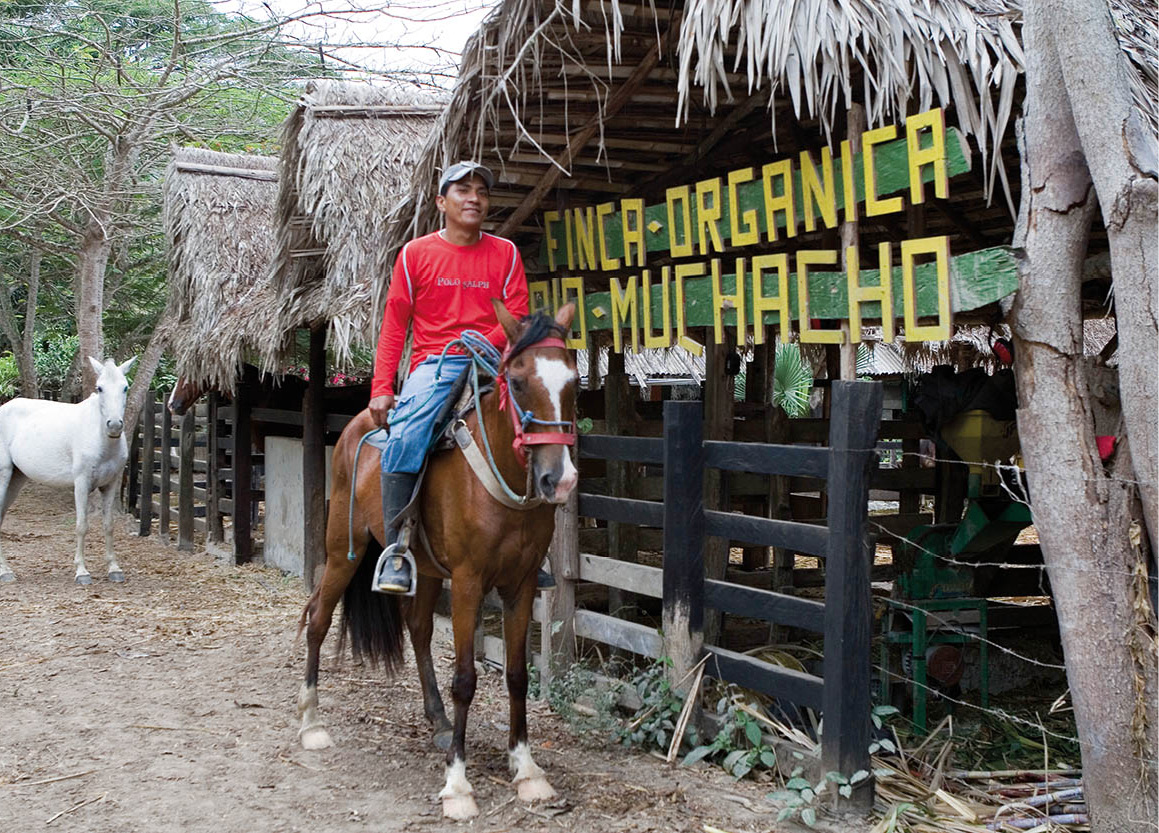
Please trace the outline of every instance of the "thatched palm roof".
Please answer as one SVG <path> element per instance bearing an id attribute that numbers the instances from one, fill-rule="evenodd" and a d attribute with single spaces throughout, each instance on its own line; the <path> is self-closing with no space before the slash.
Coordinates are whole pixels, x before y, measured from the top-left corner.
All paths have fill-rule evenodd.
<path id="1" fill-rule="evenodd" d="M 979 148 L 985 162 L 976 174 L 976 193 L 955 189 L 955 205 L 980 231 L 969 230 L 973 248 L 1008 241 L 1018 182 L 1007 168 L 1018 165 L 1009 130 L 1022 73 L 1021 0 L 685 0 L 667 4 L 628 4 L 613 0 L 504 0 L 468 43 L 453 96 L 416 168 L 413 191 L 388 246 L 393 252 L 409 237 L 433 229 L 437 220 L 432 197 L 440 170 L 460 158 L 475 158 L 500 170 L 507 189 L 492 196 L 496 228 L 554 167 L 565 171 L 555 190 L 567 192 L 569 204 L 596 204 L 631 190 L 635 197 L 664 181 L 687 182 L 689 172 L 720 166 L 719 151 L 735 144 L 763 142 L 768 159 L 843 138 L 844 117 L 851 101 L 864 104 L 869 127 L 903 122 L 906 114 L 940 104 Z M 1120 40 L 1134 67 L 1136 98 L 1155 129 L 1156 70 L 1155 22 L 1143 0 L 1111 0 Z M 979 224 L 996 184 L 1005 191 L 1006 209 Z M 568 145 L 586 125 L 594 128 L 594 136 L 578 150 Z M 635 83 L 622 109 L 613 112 L 618 90 Z M 533 232 L 533 226 L 516 224 L 507 233 Z M 1004 232 L 994 241 L 986 227 Z"/>
<path id="2" fill-rule="evenodd" d="M 170 343 L 179 374 L 231 391 L 245 351 L 251 348 L 267 324 L 254 314 L 268 302 L 268 272 L 274 253 L 274 209 L 277 192 L 277 159 L 224 153 L 194 148 L 177 148 L 166 171 L 163 192 L 163 220 L 169 247 L 169 319 L 173 321 Z"/>
<path id="3" fill-rule="evenodd" d="M 284 126 L 280 188 L 277 203 L 278 241 L 272 284 L 277 297 L 276 326 L 269 327 L 269 337 L 262 343 L 264 360 L 270 365 L 289 344 L 296 327 L 329 322 L 329 345 L 338 363 L 349 361 L 351 347 L 369 332 L 385 297 L 375 298 L 375 289 L 385 285 L 390 265 L 385 243 L 389 216 L 409 190 L 415 158 L 444 103 L 429 93 L 385 88 L 364 83 L 312 80 Z"/>

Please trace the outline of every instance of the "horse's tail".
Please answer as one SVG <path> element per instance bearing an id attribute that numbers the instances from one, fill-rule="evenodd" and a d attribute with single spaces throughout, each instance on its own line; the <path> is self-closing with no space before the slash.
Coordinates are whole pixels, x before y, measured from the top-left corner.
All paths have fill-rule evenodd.
<path id="1" fill-rule="evenodd" d="M 342 645 L 349 639 L 354 651 L 375 665 L 381 662 L 389 673 L 396 671 L 403 664 L 403 625 L 398 597 L 393 594 L 382 594 L 371 591 L 374 569 L 381 551 L 372 537 L 370 543 L 343 595 L 341 639 Z"/>

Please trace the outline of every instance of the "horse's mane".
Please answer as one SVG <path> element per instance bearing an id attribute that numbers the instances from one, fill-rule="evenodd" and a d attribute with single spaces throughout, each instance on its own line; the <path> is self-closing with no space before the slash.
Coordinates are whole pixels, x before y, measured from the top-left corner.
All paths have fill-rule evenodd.
<path id="1" fill-rule="evenodd" d="M 509 355 L 513 357 L 537 342 L 553 336 L 562 339 L 568 337 L 566 332 L 549 314 L 538 312 L 524 316 L 520 321 L 524 328 L 520 338 L 510 349 Z"/>

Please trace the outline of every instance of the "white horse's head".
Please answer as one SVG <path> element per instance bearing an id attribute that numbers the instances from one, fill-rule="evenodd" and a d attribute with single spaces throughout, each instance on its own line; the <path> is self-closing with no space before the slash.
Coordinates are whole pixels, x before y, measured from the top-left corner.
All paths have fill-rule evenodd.
<path id="1" fill-rule="evenodd" d="M 135 356 L 119 366 L 111 359 L 107 359 L 103 364 L 90 356 L 88 359 L 97 377 L 95 395 L 98 400 L 100 413 L 108 437 L 115 439 L 121 436 L 124 425 L 123 421 L 128 389 L 126 375 L 136 360 Z"/>

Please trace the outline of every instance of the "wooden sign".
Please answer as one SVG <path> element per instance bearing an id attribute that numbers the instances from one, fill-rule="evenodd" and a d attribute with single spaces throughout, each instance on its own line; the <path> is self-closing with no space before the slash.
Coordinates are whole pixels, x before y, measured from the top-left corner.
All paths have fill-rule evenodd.
<path id="1" fill-rule="evenodd" d="M 756 344 L 766 340 L 766 326 L 778 326 L 785 335 L 794 330 L 802 342 L 842 344 L 843 331 L 814 326 L 815 319 L 848 319 L 852 340 L 860 340 L 861 319 L 881 320 L 886 340 L 893 340 L 895 319 L 903 320 L 907 341 L 940 341 L 950 338 L 953 295 L 980 295 L 958 285 L 975 277 L 979 259 L 1007 258 L 1002 249 L 952 259 L 947 236 L 903 240 L 900 246 L 880 245 L 872 268 L 862 269 L 855 247 L 846 252 L 846 270 L 837 271 L 841 253 L 835 249 L 803 249 L 766 253 L 771 243 L 781 248 L 799 233 L 838 227 L 839 221 L 903 212 L 905 191 L 914 205 L 925 201 L 928 183 L 938 198 L 948 197 L 948 178 L 970 170 L 970 152 L 960 132 L 946 129 L 941 108 L 908 117 L 903 138 L 894 124 L 863 133 L 861 153 L 852 154 L 849 141 L 842 142 L 837 159 L 827 147 L 816 158 L 809 152 L 667 190 L 665 204 L 646 206 L 640 198 L 545 213 L 539 261 L 561 277 L 531 282 L 532 308 L 553 308 L 569 300 L 580 300 L 574 346 L 586 343 L 587 329 L 612 329 L 615 350 L 681 345 L 698 355 L 703 348 L 687 334 L 691 328 L 711 326 L 718 344 L 730 326 L 741 343 L 751 325 Z M 608 293 L 586 293 L 593 273 L 610 272 Z M 648 253 L 661 252 L 673 260 L 697 259 L 649 269 Z M 981 289 L 980 297 L 1012 291 L 1000 280 Z"/>

